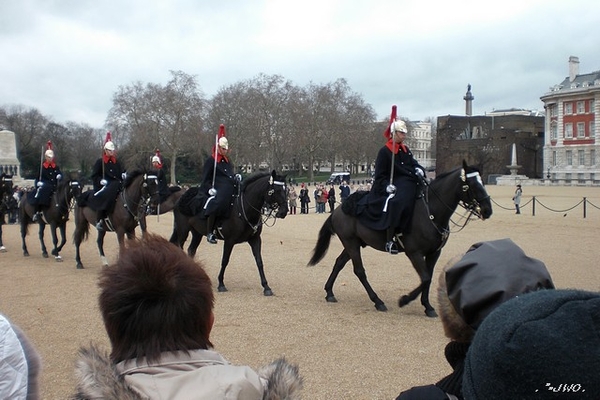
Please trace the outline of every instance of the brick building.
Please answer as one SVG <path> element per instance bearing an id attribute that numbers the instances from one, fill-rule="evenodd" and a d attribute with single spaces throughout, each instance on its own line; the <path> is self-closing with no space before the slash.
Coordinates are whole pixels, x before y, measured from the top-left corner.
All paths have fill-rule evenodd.
<path id="1" fill-rule="evenodd" d="M 547 115 L 545 129 L 547 133 L 543 150 L 546 173 L 550 175 L 551 180 L 566 184 L 576 183 L 581 184 L 600 184 L 600 168 L 597 163 L 596 156 L 600 141 L 599 121 L 600 117 L 600 71 L 584 74 L 579 74 L 579 57 L 570 56 L 569 61 L 569 75 L 560 83 L 550 88 L 550 92 L 540 98 L 544 103 Z"/>

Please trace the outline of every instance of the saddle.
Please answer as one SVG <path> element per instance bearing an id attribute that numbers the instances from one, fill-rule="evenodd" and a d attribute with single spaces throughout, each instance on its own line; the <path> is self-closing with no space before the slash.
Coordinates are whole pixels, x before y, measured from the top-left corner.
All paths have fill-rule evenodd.
<path id="1" fill-rule="evenodd" d="M 181 197 L 178 202 L 177 207 L 181 213 L 187 216 L 194 216 L 200 214 L 208 198 L 208 194 L 200 191 L 198 186 L 194 187 L 190 187 Z"/>
<path id="2" fill-rule="evenodd" d="M 342 211 L 346 214 L 350 216 L 357 217 L 357 209 L 359 201 L 366 195 L 370 192 L 366 191 L 357 191 L 348 196 L 347 198 L 342 204 Z"/>

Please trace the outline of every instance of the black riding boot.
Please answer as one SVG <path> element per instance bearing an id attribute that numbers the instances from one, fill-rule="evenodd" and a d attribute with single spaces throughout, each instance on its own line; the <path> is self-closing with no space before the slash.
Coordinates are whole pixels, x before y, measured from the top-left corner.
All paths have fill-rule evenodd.
<path id="1" fill-rule="evenodd" d="M 395 240 L 395 231 L 394 227 L 391 227 L 387 229 L 387 241 L 385 247 L 385 251 L 386 251 L 393 255 L 398 254 L 399 250 L 398 251 L 398 246 Z"/>
<path id="2" fill-rule="evenodd" d="M 212 244 L 216 244 L 217 242 L 216 234 L 214 232 L 214 226 L 215 220 L 216 218 L 214 214 L 213 214 L 208 217 L 207 222 L 207 233 L 206 238 L 207 236 L 207 241 Z"/>
<path id="3" fill-rule="evenodd" d="M 32 218 L 32 222 L 36 222 L 42 219 L 42 210 L 41 206 L 36 206 L 35 212 Z"/>
<path id="4" fill-rule="evenodd" d="M 104 230 L 103 224 L 103 220 L 105 219 L 107 214 L 106 213 L 105 211 L 98 211 L 97 214 L 97 221 L 95 226 L 97 230 L 101 231 Z"/>

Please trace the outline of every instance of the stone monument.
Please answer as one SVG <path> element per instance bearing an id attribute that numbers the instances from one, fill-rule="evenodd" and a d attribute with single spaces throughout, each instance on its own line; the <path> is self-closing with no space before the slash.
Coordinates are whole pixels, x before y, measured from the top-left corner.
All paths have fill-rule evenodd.
<path id="1" fill-rule="evenodd" d="M 519 175 L 517 172 L 521 167 L 517 162 L 516 142 L 512 144 L 511 164 L 506 166 L 510 170 L 510 175 L 504 175 L 497 178 L 496 185 L 510 185 L 514 186 L 518 184 L 522 184 L 529 179 L 526 175 Z"/>

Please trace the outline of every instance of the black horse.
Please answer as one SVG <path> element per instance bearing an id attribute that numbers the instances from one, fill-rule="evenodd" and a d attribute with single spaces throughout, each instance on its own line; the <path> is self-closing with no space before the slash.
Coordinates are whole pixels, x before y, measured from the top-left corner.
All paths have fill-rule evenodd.
<path id="1" fill-rule="evenodd" d="M 11 203 L 10 197 L 13 193 L 12 189 L 13 187 L 13 183 L 12 176 L 2 173 L 0 177 L 0 252 L 6 252 L 6 249 L 2 241 L 2 226 L 5 222 L 5 214 L 9 209 L 10 201 Z"/>
<path id="2" fill-rule="evenodd" d="M 182 188 L 178 186 L 169 188 L 171 193 L 168 197 L 155 207 L 148 207 L 145 216 L 139 220 L 141 232 L 142 230 L 142 236 L 145 235 L 147 229 L 146 214 L 150 216 L 155 215 L 159 218 L 158 216 L 166 213 L 173 210 L 181 197 L 186 193 L 187 189 Z"/>
<path id="3" fill-rule="evenodd" d="M 147 207 L 152 204 L 156 204 L 159 200 L 158 187 L 158 180 L 156 175 L 149 175 L 139 169 L 129 173 L 123 184 L 124 186 L 117 198 L 114 207 L 108 214 L 108 222 L 103 223 L 104 229 L 98 232 L 97 245 L 103 266 L 108 265 L 108 261 L 104 253 L 103 244 L 106 231 L 112 231 L 116 232 L 120 249 L 124 244 L 125 235 L 130 239 L 135 237 L 135 229 L 140 220 L 145 214 Z M 80 246 L 82 242 L 89 234 L 89 224 L 95 224 L 97 219 L 96 211 L 87 206 L 86 198 L 94 195 L 94 191 L 86 191 L 81 197 L 75 208 L 75 224 L 74 241 L 76 249 L 76 257 L 77 269 L 84 269 L 80 256 Z"/>
<path id="4" fill-rule="evenodd" d="M 66 234 L 66 224 L 71 210 L 74 206 L 75 201 L 81 193 L 81 188 L 78 181 L 70 180 L 60 180 L 54 193 L 51 198 L 51 205 L 42 211 L 43 217 L 38 220 L 39 228 L 39 238 L 43 257 L 48 259 L 48 254 L 44 239 L 45 224 L 49 224 L 52 237 L 53 249 L 51 253 L 59 263 L 62 259 L 60 252 L 67 241 Z M 26 238 L 29 224 L 33 222 L 33 216 L 36 212 L 35 206 L 32 206 L 27 200 L 27 196 L 22 197 L 19 207 L 19 219 L 21 230 L 23 256 L 30 256 L 26 244 Z M 57 229 L 60 231 L 61 239 L 60 245 L 58 242 Z"/>
<path id="5" fill-rule="evenodd" d="M 272 216 L 275 212 L 275 218 L 285 218 L 288 212 L 287 197 L 286 177 L 277 175 L 275 170 L 271 173 L 263 172 L 254 174 L 244 180 L 236 197 L 228 218 L 218 221 L 218 235 L 224 242 L 220 272 L 218 278 L 218 291 L 223 292 L 227 291 L 224 281 L 224 274 L 234 246 L 239 243 L 248 242 L 251 248 L 259 273 L 264 295 L 269 296 L 274 295 L 265 277 L 261 253 L 263 218 Z M 207 221 L 199 215 L 191 216 L 185 204 L 197 193 L 198 187 L 189 189 L 174 210 L 174 227 L 170 241 L 182 248 L 191 230 L 192 238 L 187 250 L 189 257 L 194 257 L 203 236 L 207 234 Z"/>
<path id="6" fill-rule="evenodd" d="M 449 222 L 458 205 L 462 205 L 469 213 L 465 221 L 465 225 L 473 214 L 482 219 L 488 219 L 492 213 L 492 205 L 477 169 L 469 166 L 463 161 L 463 167 L 442 174 L 426 185 L 422 196 L 415 205 L 410 232 L 401 237 L 401 251 L 405 252 L 420 277 L 421 283 L 416 289 L 400 298 L 398 304 L 402 307 L 412 301 L 421 293 L 421 301 L 427 316 L 433 317 L 438 316 L 429 301 L 429 291 L 434 267 L 450 234 Z M 363 285 L 378 311 L 387 311 L 386 306 L 369 284 L 361 257 L 360 247 L 368 246 L 385 252 L 386 235 L 385 231 L 374 231 L 361 224 L 358 218 L 343 213 L 342 207 L 338 207 L 322 226 L 313 254 L 308 264 L 315 265 L 324 257 L 329 247 L 332 235 L 337 234 L 344 248 L 336 260 L 332 271 L 325 285 L 326 297 L 327 302 L 337 302 L 333 292 L 333 285 L 338 275 L 348 261 L 352 260 L 355 274 Z"/>

